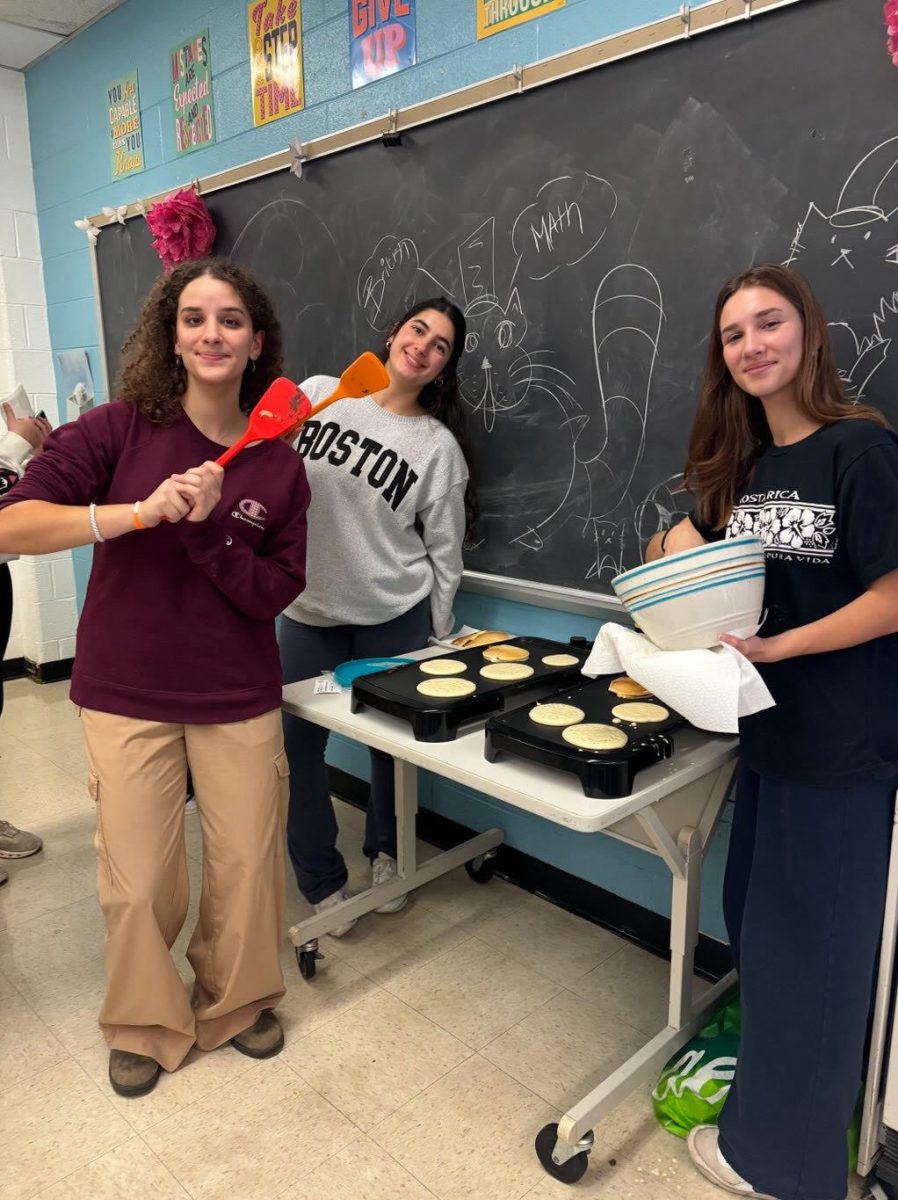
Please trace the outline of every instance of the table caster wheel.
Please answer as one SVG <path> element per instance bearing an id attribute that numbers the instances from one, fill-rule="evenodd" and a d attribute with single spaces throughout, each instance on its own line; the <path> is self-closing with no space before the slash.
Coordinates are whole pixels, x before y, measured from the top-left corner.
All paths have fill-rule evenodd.
<path id="1" fill-rule="evenodd" d="M 317 949 L 317 945 L 313 948 L 296 947 L 296 957 L 301 977 L 306 980 L 310 980 L 314 978 L 316 974 L 316 962 L 324 957 Z"/>
<path id="2" fill-rule="evenodd" d="M 535 1140 L 535 1147 L 540 1163 L 549 1175 L 562 1183 L 571 1184 L 577 1183 L 585 1174 L 588 1164 L 588 1151 L 580 1151 L 564 1163 L 558 1164 L 551 1157 L 557 1141 L 558 1125 L 553 1123 L 546 1126 L 540 1131 Z"/>
<path id="3" fill-rule="evenodd" d="M 492 850 L 465 863 L 465 869 L 470 878 L 477 883 L 485 883 L 492 879 L 495 873 L 497 865 L 497 852 Z"/>

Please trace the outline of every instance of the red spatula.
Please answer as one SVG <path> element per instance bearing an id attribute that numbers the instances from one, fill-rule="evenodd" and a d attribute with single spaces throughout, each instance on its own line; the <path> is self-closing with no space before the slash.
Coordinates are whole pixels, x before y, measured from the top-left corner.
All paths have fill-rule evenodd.
<path id="1" fill-rule="evenodd" d="M 312 410 L 311 403 L 306 394 L 287 378 L 279 377 L 270 385 L 252 410 L 246 432 L 215 461 L 224 468 L 249 443 L 278 439 L 297 427 L 309 416 Z"/>
<path id="2" fill-rule="evenodd" d="M 341 375 L 337 388 L 328 396 L 312 408 L 309 416 L 316 415 L 329 405 L 341 399 L 362 397 L 383 389 L 389 385 L 390 378 L 383 363 L 372 352 L 364 352 L 345 369 Z"/>

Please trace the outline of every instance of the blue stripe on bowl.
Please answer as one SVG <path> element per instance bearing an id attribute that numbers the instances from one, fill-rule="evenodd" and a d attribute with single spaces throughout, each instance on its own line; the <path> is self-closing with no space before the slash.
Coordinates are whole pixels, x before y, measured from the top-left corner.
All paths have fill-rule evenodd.
<path id="1" fill-rule="evenodd" d="M 686 588 L 682 588 L 675 592 L 666 595 L 660 598 L 653 598 L 645 602 L 627 606 L 629 612 L 635 613 L 668 601 L 688 595 L 713 589 L 733 583 L 756 578 L 763 578 L 765 573 L 762 569 L 740 575 L 723 581 Z"/>
<path id="2" fill-rule="evenodd" d="M 635 591 L 651 586 L 660 586 L 664 583 L 675 583 L 679 579 L 688 578 L 694 574 L 696 567 L 694 565 L 680 572 L 673 573 L 658 579 L 655 583 L 645 580 L 637 581 L 633 587 L 615 589 L 616 593 L 620 599 L 624 600 Z M 756 553 L 747 553 L 733 558 L 720 566 L 719 570 L 722 572 L 726 569 L 737 568 L 742 564 L 751 562 L 761 566 L 762 562 Z"/>
<path id="3" fill-rule="evenodd" d="M 710 543 L 690 551 L 680 552 L 680 561 L 687 561 L 717 549 L 722 545 L 733 546 L 741 544 L 747 545 L 757 543 L 763 550 L 763 542 L 754 535 L 744 535 L 743 537 Z M 668 564 L 672 555 L 632 569 L 617 576 L 611 582 L 613 587 L 621 581 L 656 572 L 659 566 Z"/>

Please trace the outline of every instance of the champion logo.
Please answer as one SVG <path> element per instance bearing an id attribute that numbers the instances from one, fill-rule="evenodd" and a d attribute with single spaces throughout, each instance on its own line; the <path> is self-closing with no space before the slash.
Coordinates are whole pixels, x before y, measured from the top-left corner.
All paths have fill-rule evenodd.
<path id="1" fill-rule="evenodd" d="M 262 520 L 267 514 L 267 508 L 259 502 L 255 500 L 246 498 L 240 501 L 238 505 L 239 509 L 244 515 L 252 520 L 257 521 Z"/>

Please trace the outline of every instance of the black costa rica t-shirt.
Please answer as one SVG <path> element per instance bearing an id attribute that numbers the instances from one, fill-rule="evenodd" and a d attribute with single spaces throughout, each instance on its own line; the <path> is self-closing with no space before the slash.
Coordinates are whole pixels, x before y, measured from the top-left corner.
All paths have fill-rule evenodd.
<path id="1" fill-rule="evenodd" d="M 766 544 L 765 617 L 759 635 L 768 637 L 817 620 L 854 601 L 878 579 L 898 568 L 898 436 L 868 420 L 848 419 L 824 426 L 796 444 L 768 447 L 760 457 L 723 530 L 714 531 L 692 516 L 691 521 L 706 540 L 755 534 Z M 756 666 L 776 701 L 776 707 L 740 720 L 741 756 L 748 767 L 769 778 L 813 786 L 844 786 L 876 779 L 898 779 L 898 635 L 890 635 L 839 651 L 797 657 Z"/>

